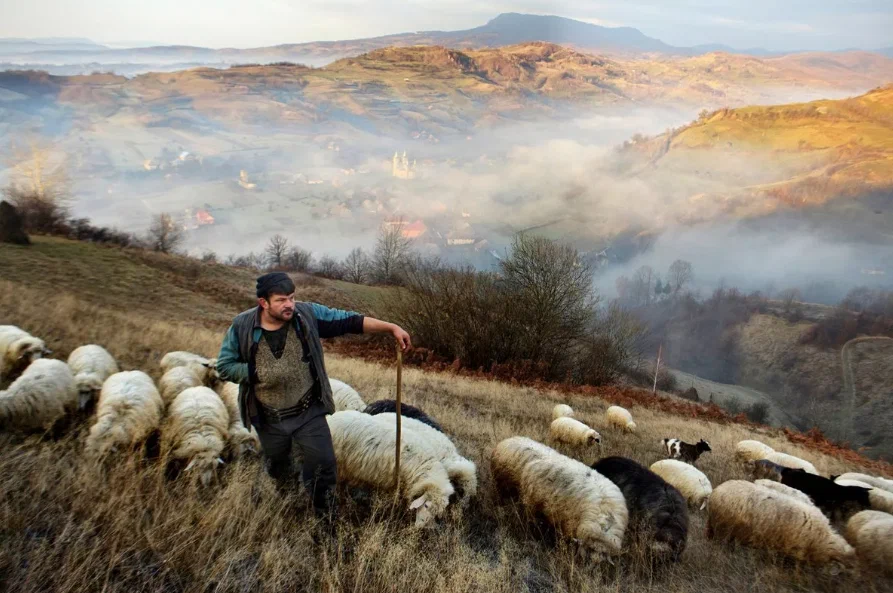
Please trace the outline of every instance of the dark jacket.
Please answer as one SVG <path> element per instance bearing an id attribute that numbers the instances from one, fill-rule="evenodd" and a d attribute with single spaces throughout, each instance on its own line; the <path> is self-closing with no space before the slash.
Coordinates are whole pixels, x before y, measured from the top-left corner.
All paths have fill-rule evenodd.
<path id="1" fill-rule="evenodd" d="M 262 332 L 259 306 L 237 314 L 225 335 L 217 360 L 217 370 L 222 380 L 240 384 L 238 400 L 241 419 L 245 426 L 257 425 L 261 420 L 260 406 L 255 394 L 257 378 L 255 366 L 255 355 Z M 329 308 L 316 303 L 296 302 L 293 321 L 296 336 L 301 341 L 305 359 L 309 359 L 311 372 L 322 401 L 328 413 L 335 413 L 333 396 L 325 367 L 321 338 L 330 338 L 352 333 L 362 334 L 364 316 L 355 312 Z"/>

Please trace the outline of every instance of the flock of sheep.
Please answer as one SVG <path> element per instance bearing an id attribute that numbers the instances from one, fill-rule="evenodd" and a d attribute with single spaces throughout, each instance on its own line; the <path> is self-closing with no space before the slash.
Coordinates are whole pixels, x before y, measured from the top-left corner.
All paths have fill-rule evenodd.
<path id="1" fill-rule="evenodd" d="M 646 538 L 648 548 L 659 558 L 678 560 L 686 547 L 690 512 L 707 511 L 707 537 L 730 539 L 814 563 L 852 568 L 857 558 L 882 571 L 893 571 L 893 480 L 859 474 L 822 477 L 811 463 L 750 439 L 737 443 L 735 456 L 751 466 L 755 481 L 729 480 L 714 489 L 706 475 L 694 466 L 700 456 L 712 449 L 704 439 L 693 445 L 677 439 L 662 439 L 668 457 L 647 468 L 626 457 L 606 457 L 589 466 L 529 437 L 516 436 L 500 441 L 488 456 L 498 498 L 516 497 L 531 514 L 544 517 L 593 560 L 609 560 L 621 554 L 629 531 Z M 163 458 L 208 487 L 225 459 L 260 450 L 256 434 L 241 423 L 236 402 L 238 386 L 218 379 L 214 360 L 187 352 L 170 352 L 161 359 L 163 374 L 157 385 L 143 371 L 120 371 L 114 358 L 100 345 L 80 346 L 64 361 L 43 358 L 48 352 L 43 342 L 14 326 L 0 326 L 0 380 L 22 371 L 5 392 L 0 392 L 0 428 L 46 430 L 96 404 L 84 449 L 94 460 L 107 460 L 118 452 L 142 447 L 153 435 L 159 435 Z M 402 405 L 400 493 L 420 528 L 443 516 L 450 503 L 466 506 L 478 491 L 477 465 L 462 455 L 440 425 L 419 408 Z M 337 411 L 328 417 L 341 482 L 392 491 L 396 441 L 395 401 L 383 400 L 366 404 L 356 390 L 341 381 L 330 379 Z M 549 433 L 552 440 L 574 447 L 601 446 L 601 434 L 574 417 L 571 407 L 560 403 L 554 407 Z M 629 411 L 613 405 L 606 412 L 607 425 L 621 431 L 638 431 Z M 830 520 L 848 517 L 843 537 L 837 533 Z"/>

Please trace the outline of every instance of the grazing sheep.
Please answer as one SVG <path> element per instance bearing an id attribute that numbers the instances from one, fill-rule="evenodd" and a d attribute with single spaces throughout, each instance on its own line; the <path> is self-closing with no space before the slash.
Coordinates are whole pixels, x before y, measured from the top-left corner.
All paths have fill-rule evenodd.
<path id="1" fill-rule="evenodd" d="M 351 410 L 346 410 L 327 416 L 336 458 L 339 479 L 352 484 L 367 485 L 386 490 L 392 490 L 395 464 L 396 428 L 378 421 L 366 414 Z M 422 436 L 412 431 L 406 431 L 401 437 L 400 487 L 410 510 L 416 510 L 415 527 L 424 527 L 443 514 L 454 491 L 445 468 Z"/>
<path id="2" fill-rule="evenodd" d="M 164 412 L 164 403 L 151 378 L 142 371 L 125 371 L 114 374 L 107 379 L 103 385 L 97 405 L 96 420 L 89 432 L 85 446 L 86 453 L 95 458 L 103 458 L 118 451 L 120 447 L 132 447 L 144 441 L 159 427 Z"/>
<path id="3" fill-rule="evenodd" d="M 69 355 L 67 363 L 74 375 L 75 381 L 79 394 L 78 408 L 85 411 L 98 395 L 106 379 L 113 374 L 119 372 L 118 364 L 109 352 L 100 345 L 91 344 L 78 347 Z"/>
<path id="4" fill-rule="evenodd" d="M 881 511 L 893 514 L 893 493 L 872 486 L 868 483 L 856 480 L 837 478 L 834 483 L 842 486 L 857 487 L 868 489 L 868 497 L 870 508 L 874 510 Z"/>
<path id="5" fill-rule="evenodd" d="M 849 519 L 845 531 L 846 538 L 855 548 L 857 556 L 864 562 L 874 568 L 889 575 L 893 575 L 893 515 L 878 511 L 867 510 L 858 513 Z"/>
<path id="6" fill-rule="evenodd" d="M 650 466 L 650 470 L 658 475 L 679 490 L 692 508 L 704 509 L 712 491 L 711 483 L 705 474 L 690 464 L 681 461 L 670 459 L 665 459 L 654 463 Z"/>
<path id="7" fill-rule="evenodd" d="M 162 430 L 162 448 L 170 462 L 189 463 L 183 471 L 187 473 L 194 469 L 201 484 L 207 488 L 215 478 L 217 468 L 224 463 L 221 456 L 228 439 L 229 413 L 221 398 L 211 388 L 200 386 L 189 388 L 178 394 L 169 407 L 165 424 Z"/>
<path id="8" fill-rule="evenodd" d="M 173 351 L 164 355 L 160 362 L 160 367 L 164 373 L 175 367 L 196 364 L 210 368 L 216 367 L 216 359 L 207 358 L 197 354 L 185 351 Z"/>
<path id="9" fill-rule="evenodd" d="M 466 501 L 477 492 L 477 477 L 475 463 L 461 456 L 453 442 L 443 433 L 418 420 L 411 418 L 401 417 L 401 437 L 404 430 L 412 431 L 420 435 L 444 466 L 450 479 L 457 491 L 464 496 Z M 376 421 L 392 427 L 396 427 L 396 413 L 384 413 L 373 416 Z"/>
<path id="10" fill-rule="evenodd" d="M 441 432 L 444 432 L 441 426 L 432 418 L 420 409 L 414 406 L 401 402 L 401 416 L 416 419 Z M 371 415 L 376 415 L 384 413 L 396 413 L 396 400 L 388 399 L 375 401 L 370 404 L 362 411 L 366 414 Z"/>
<path id="11" fill-rule="evenodd" d="M 347 384 L 339 380 L 330 378 L 329 380 L 332 390 L 336 411 L 351 410 L 362 412 L 366 409 L 366 405 L 357 391 Z"/>
<path id="12" fill-rule="evenodd" d="M 67 364 L 60 360 L 46 359 L 37 359 L 29 365 L 21 375 L 4 391 L 0 391 L 0 427 L 29 431 L 42 429 L 49 430 L 55 423 L 77 408 L 78 398 L 74 377 Z"/>
<path id="13" fill-rule="evenodd" d="M 782 470 L 787 469 L 783 466 L 765 459 L 760 459 L 747 463 L 753 465 L 752 473 L 753 479 L 756 480 L 762 478 L 780 482 Z"/>
<path id="14" fill-rule="evenodd" d="M 572 408 L 568 405 L 564 404 L 556 404 L 553 409 L 552 414 L 553 420 L 564 417 L 574 418 L 574 412 Z"/>
<path id="15" fill-rule="evenodd" d="M 0 380 L 11 376 L 17 371 L 26 367 L 34 361 L 52 353 L 47 349 L 44 341 L 13 325 L 0 325 Z"/>
<path id="16" fill-rule="evenodd" d="M 849 472 L 838 476 L 831 476 L 831 479 L 844 479 L 857 480 L 866 483 L 875 488 L 879 488 L 888 492 L 893 493 L 893 480 L 886 479 L 853 472 Z"/>
<path id="17" fill-rule="evenodd" d="M 636 426 L 629 411 L 619 406 L 610 406 L 606 412 L 606 419 L 608 423 L 626 431 L 635 432 Z"/>
<path id="18" fill-rule="evenodd" d="M 688 463 L 694 464 L 702 453 L 711 451 L 712 450 L 709 444 L 706 440 L 702 439 L 696 444 L 692 445 L 679 439 L 664 438 L 662 442 L 667 452 L 669 458 L 680 459 Z"/>
<path id="19" fill-rule="evenodd" d="M 203 386 L 214 389 L 219 383 L 219 376 L 216 370 L 199 363 L 189 363 L 185 365 L 172 367 L 164 373 L 158 384 L 161 395 L 166 407 L 183 391 L 189 388 Z"/>
<path id="20" fill-rule="evenodd" d="M 813 502 L 808 495 L 801 491 L 781 483 L 780 482 L 767 479 L 759 479 L 754 482 L 757 485 L 794 498 L 804 503 L 812 505 Z"/>
<path id="21" fill-rule="evenodd" d="M 767 456 L 774 452 L 773 448 L 761 442 L 754 440 L 742 440 L 736 444 L 736 458 L 742 461 L 755 461 L 768 458 Z"/>
<path id="22" fill-rule="evenodd" d="M 500 442 L 491 454 L 491 466 L 497 486 L 519 492 L 522 504 L 533 515 L 541 513 L 562 533 L 572 538 L 597 561 L 620 553 L 629 517 L 625 499 L 616 485 L 596 471 L 541 444 L 524 437 L 511 437 Z"/>
<path id="23" fill-rule="evenodd" d="M 831 528 L 829 521 L 815 506 L 800 501 L 792 497 L 746 481 L 730 480 L 718 486 L 711 496 L 708 513 L 707 538 L 733 539 L 749 545 L 773 550 L 796 559 L 819 564 L 838 563 L 848 567 L 853 565 L 855 556 L 853 548 Z"/>
<path id="24" fill-rule="evenodd" d="M 242 422 L 239 410 L 238 401 L 239 385 L 228 381 L 220 384 L 216 390 L 224 403 L 229 414 L 229 446 L 231 453 L 231 457 L 236 458 L 248 453 L 258 453 L 261 448 L 259 439 L 253 427 L 249 430 Z"/>
<path id="25" fill-rule="evenodd" d="M 608 457 L 600 460 L 592 465 L 594 469 L 617 485 L 623 494 L 630 514 L 630 525 L 634 524 L 644 532 L 648 533 L 651 540 L 651 550 L 657 554 L 678 560 L 685 549 L 688 527 L 688 513 L 685 500 L 680 492 L 658 475 L 630 459 L 619 457 Z"/>
<path id="26" fill-rule="evenodd" d="M 798 457 L 776 451 L 775 450 L 764 458 L 774 463 L 776 463 L 790 469 L 801 469 L 811 474 L 818 475 L 819 473 L 813 464 Z"/>
<path id="27" fill-rule="evenodd" d="M 600 444 L 601 438 L 598 432 L 578 420 L 566 416 L 557 418 L 553 420 L 550 426 L 550 434 L 551 438 L 557 441 L 573 445 L 582 446 L 590 446 Z"/>
<path id="28" fill-rule="evenodd" d="M 786 468 L 782 470 L 781 483 L 801 491 L 808 495 L 818 508 L 827 514 L 846 513 L 854 506 L 860 510 L 870 508 L 868 489 L 857 487 L 839 485 L 825 477 L 811 474 L 803 470 Z"/>

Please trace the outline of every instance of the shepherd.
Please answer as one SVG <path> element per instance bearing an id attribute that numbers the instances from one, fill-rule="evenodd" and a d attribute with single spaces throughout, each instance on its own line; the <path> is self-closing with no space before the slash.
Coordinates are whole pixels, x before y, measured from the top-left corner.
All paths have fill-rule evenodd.
<path id="1" fill-rule="evenodd" d="M 324 360 L 321 338 L 331 338 L 347 334 L 388 333 L 393 335 L 401 352 L 411 348 L 410 335 L 397 325 L 353 312 L 295 300 L 295 284 L 286 273 L 274 272 L 257 277 L 256 292 L 258 305 L 237 315 L 225 335 L 217 361 L 217 370 L 221 379 L 239 384 L 239 406 L 242 422 L 255 428 L 260 439 L 267 472 L 281 488 L 288 488 L 292 474 L 291 454 L 293 440 L 303 455 L 302 481 L 311 498 L 316 516 L 331 527 L 335 512 L 334 489 L 336 481 L 336 463 L 331 436 L 325 416 L 336 411 Z"/>

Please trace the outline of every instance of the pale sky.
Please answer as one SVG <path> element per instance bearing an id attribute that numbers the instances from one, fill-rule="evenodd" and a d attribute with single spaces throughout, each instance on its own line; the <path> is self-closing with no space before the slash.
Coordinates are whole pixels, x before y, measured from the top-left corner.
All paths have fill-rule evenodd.
<path id="1" fill-rule="evenodd" d="M 419 30 L 454 30 L 476 27 L 502 12 L 552 14 L 610 26 L 630 26 L 673 45 L 686 46 L 707 43 L 724 43 L 738 48 L 761 47 L 774 50 L 863 48 L 870 49 L 893 46 L 893 0 L 629 0 L 613 2 L 574 0 L 553 1 L 541 0 L 171 0 L 0 0 L 0 37 L 85 37 L 100 42 L 148 42 L 216 47 L 252 47 L 285 43 L 359 38 Z"/>

